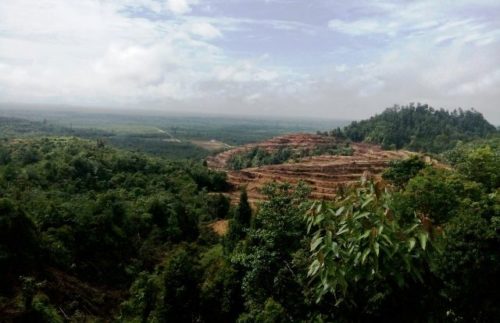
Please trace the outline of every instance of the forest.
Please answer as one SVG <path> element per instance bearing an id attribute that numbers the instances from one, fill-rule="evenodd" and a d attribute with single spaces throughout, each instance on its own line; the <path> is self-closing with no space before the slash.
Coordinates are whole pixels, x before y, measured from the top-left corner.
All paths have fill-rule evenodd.
<path id="1" fill-rule="evenodd" d="M 482 114 L 473 109 L 469 110 L 458 109 L 450 112 L 443 109 L 435 109 L 425 104 L 412 104 L 405 106 L 396 106 L 387 109 L 382 113 L 374 116 L 367 120 L 352 123 L 343 129 L 343 134 L 354 141 L 364 141 L 379 144 L 386 149 L 399 149 L 404 148 L 414 151 L 440 153 L 453 148 L 460 141 L 468 141 L 480 138 L 496 133 L 496 128 L 483 118 Z"/>
<path id="2" fill-rule="evenodd" d="M 369 175 L 359 178 L 358 185 L 344 188 L 331 200 L 311 200 L 306 184 L 269 183 L 262 191 L 267 198 L 252 206 L 243 187 L 237 203 L 222 194 L 227 190 L 226 173 L 209 170 L 199 158 L 176 160 L 141 150 L 116 147 L 101 134 L 81 136 L 43 127 L 57 127 L 41 122 L 32 134 L 21 134 L 9 121 L 5 121 L 0 150 L 0 319 L 9 322 L 419 322 L 494 322 L 500 314 L 500 135 L 477 111 L 455 111 L 435 110 L 425 105 L 411 106 L 392 108 L 368 120 L 352 123 L 329 133 L 345 140 L 373 142 L 388 148 L 431 152 L 440 163 L 430 164 L 420 155 L 391 163 L 379 181 Z M 229 221 L 227 233 L 221 236 L 212 230 L 212 224 L 221 218 Z M 282 162 L 290 158 L 290 152 L 282 151 L 276 156 L 263 156 Z"/>

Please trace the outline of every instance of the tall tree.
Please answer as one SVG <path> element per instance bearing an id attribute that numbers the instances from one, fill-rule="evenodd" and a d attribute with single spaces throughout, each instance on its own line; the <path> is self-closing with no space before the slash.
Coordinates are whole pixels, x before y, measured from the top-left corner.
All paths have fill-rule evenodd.
<path id="1" fill-rule="evenodd" d="M 291 316 L 300 315 L 300 306 L 303 302 L 302 287 L 297 281 L 293 261 L 293 254 L 303 246 L 301 241 L 305 231 L 301 218 L 303 210 L 302 205 L 309 193 L 308 188 L 301 184 L 295 187 L 288 184 L 279 184 L 273 183 L 263 188 L 263 193 L 267 196 L 267 200 L 261 203 L 251 228 L 246 239 L 243 244 L 241 249 L 237 249 L 231 260 L 244 272 L 242 286 L 243 293 L 248 313 L 243 317 L 250 321 L 256 321 L 260 313 L 272 303 L 274 308 L 284 308 L 286 313 Z"/>
<path id="2" fill-rule="evenodd" d="M 233 218 L 229 221 L 229 231 L 226 237 L 224 242 L 226 251 L 230 252 L 234 249 L 239 241 L 245 237 L 246 233 L 250 227 L 251 222 L 252 218 L 252 210 L 250 205 L 248 201 L 248 196 L 245 188 L 243 188 L 240 194 L 240 200 L 238 205 L 234 212 Z"/>

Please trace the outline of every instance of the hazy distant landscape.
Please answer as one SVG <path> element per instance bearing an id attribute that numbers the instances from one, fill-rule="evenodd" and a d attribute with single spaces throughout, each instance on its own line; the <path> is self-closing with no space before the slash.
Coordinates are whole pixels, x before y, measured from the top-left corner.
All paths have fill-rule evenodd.
<path id="1" fill-rule="evenodd" d="M 100 138 L 117 147 L 141 151 L 153 154 L 176 159 L 183 158 L 202 158 L 219 149 L 212 142 L 217 141 L 220 147 L 233 146 L 264 140 L 280 134 L 296 132 L 313 132 L 327 130 L 332 127 L 346 125 L 349 121 L 311 119 L 256 117 L 236 117 L 172 113 L 162 113 L 147 111 L 142 112 L 134 111 L 123 113 L 114 110 L 88 112 L 67 108 L 33 107 L 26 109 L 5 105 L 0 108 L 0 117 L 15 118 L 32 121 L 31 129 L 27 129 L 26 125 L 21 120 L 17 130 L 11 129 L 10 135 L 24 132 L 25 135 L 56 135 L 60 134 L 80 136 L 86 138 Z M 8 133 L 9 122 L 2 122 L 3 135 Z"/>

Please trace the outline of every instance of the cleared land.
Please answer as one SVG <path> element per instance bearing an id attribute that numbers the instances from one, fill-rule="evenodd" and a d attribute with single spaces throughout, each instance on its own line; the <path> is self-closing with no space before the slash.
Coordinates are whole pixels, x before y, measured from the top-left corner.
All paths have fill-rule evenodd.
<path id="1" fill-rule="evenodd" d="M 312 197 L 316 199 L 329 199 L 333 197 L 341 186 L 353 185 L 365 174 L 369 173 L 377 179 L 392 160 L 405 159 L 415 153 L 403 150 L 391 151 L 384 150 L 376 145 L 361 143 L 350 143 L 353 150 L 352 156 L 323 155 L 302 158 L 296 161 L 289 161 L 283 164 L 248 168 L 236 171 L 228 169 L 227 163 L 231 156 L 252 148 L 258 147 L 271 151 L 286 147 L 293 149 L 311 149 L 336 140 L 335 138 L 309 134 L 292 134 L 273 138 L 260 143 L 247 145 L 223 152 L 207 159 L 208 166 L 214 169 L 227 171 L 229 184 L 233 187 L 229 194 L 234 202 L 237 201 L 240 187 L 246 186 L 250 201 L 254 202 L 263 199 L 260 190 L 264 184 L 272 181 L 281 182 L 288 182 L 294 184 L 302 181 L 308 184 L 312 189 Z"/>
<path id="2" fill-rule="evenodd" d="M 217 235 L 221 236 L 225 235 L 228 231 L 229 227 L 229 221 L 225 219 L 220 219 L 222 220 L 218 220 L 209 225 L 212 229 Z"/>
<path id="3" fill-rule="evenodd" d="M 191 140 L 191 143 L 204 149 L 211 151 L 218 151 L 231 148 L 233 147 L 223 142 L 213 139 L 211 140 Z"/>

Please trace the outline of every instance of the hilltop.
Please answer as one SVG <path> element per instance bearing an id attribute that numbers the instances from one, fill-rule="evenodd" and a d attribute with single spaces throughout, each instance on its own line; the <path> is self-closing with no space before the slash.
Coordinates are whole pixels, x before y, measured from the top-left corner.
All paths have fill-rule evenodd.
<path id="1" fill-rule="evenodd" d="M 405 106 L 395 106 L 366 120 L 353 122 L 342 130 L 334 131 L 343 135 L 356 142 L 366 142 L 378 144 L 387 149 L 405 149 L 416 151 L 435 153 L 440 153 L 453 148 L 460 141 L 470 141 L 490 136 L 498 132 L 496 128 L 485 119 L 482 114 L 473 109 L 469 110 L 458 109 L 451 112 L 443 109 L 435 109 L 426 104 L 412 104 Z"/>

